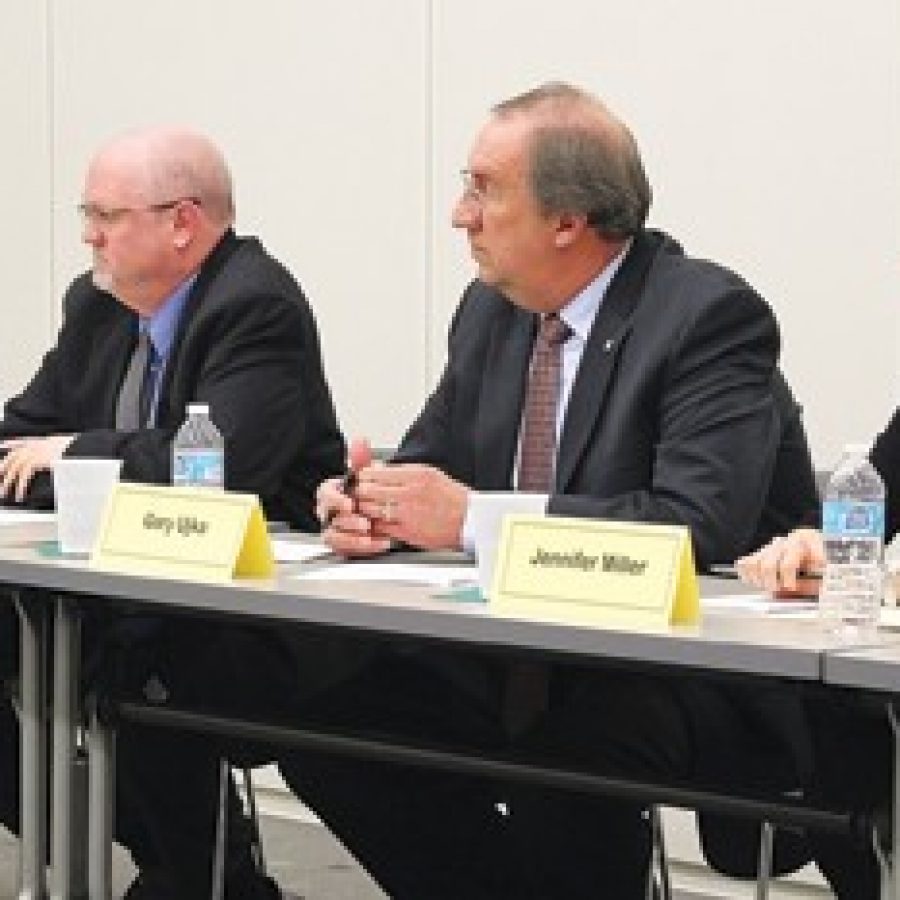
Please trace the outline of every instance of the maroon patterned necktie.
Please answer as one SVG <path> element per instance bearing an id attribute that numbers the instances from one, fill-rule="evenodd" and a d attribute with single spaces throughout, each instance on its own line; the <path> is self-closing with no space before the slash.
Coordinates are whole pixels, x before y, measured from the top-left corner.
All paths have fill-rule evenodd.
<path id="1" fill-rule="evenodd" d="M 543 317 L 534 345 L 531 366 L 525 401 L 516 490 L 552 493 L 556 448 L 556 420 L 562 381 L 562 347 L 573 331 L 556 314 Z M 516 737 L 533 726 L 548 706 L 549 672 L 545 664 L 524 660 L 511 662 L 503 691 L 502 716 L 508 735 Z"/>
<path id="2" fill-rule="evenodd" d="M 554 313 L 543 317 L 533 348 L 532 361 L 525 401 L 516 490 L 548 493 L 552 490 L 556 448 L 556 421 L 562 382 L 562 346 L 572 333 L 568 325 Z"/>

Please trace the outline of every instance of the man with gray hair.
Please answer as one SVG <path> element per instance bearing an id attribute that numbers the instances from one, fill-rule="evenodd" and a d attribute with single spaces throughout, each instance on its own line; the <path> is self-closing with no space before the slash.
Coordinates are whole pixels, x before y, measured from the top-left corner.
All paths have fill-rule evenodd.
<path id="1" fill-rule="evenodd" d="M 60 455 L 121 458 L 123 479 L 154 484 L 171 482 L 172 443 L 190 402 L 208 403 L 212 420 L 226 439 L 225 487 L 258 494 L 267 516 L 306 530 L 318 530 L 313 508 L 315 485 L 344 467 L 344 445 L 323 370 L 316 325 L 309 305 L 292 275 L 254 239 L 235 235 L 231 177 L 221 153 L 208 138 L 183 128 L 159 127 L 130 133 L 109 142 L 90 160 L 80 206 L 84 241 L 92 251 L 92 270 L 75 279 L 65 295 L 63 321 L 54 345 L 27 386 L 6 404 L 0 426 L 0 493 L 7 502 L 49 507 L 53 500 L 48 470 Z M 101 613 L 95 607 L 85 613 L 86 674 L 114 678 L 114 687 L 160 702 L 230 704 L 241 709 L 264 709 L 275 697 L 290 698 L 296 689 L 292 655 L 281 636 L 259 626 L 224 625 L 184 618 L 171 622 Z M 198 739 L 126 724 L 119 734 L 117 834 L 130 848 L 140 871 L 128 900 L 171 900 L 207 896 L 217 795 L 216 748 Z M 0 820 L 16 828 L 15 720 L 8 703 L 1 703 Z M 251 871 L 245 842 L 236 834 L 226 886 L 229 900 L 278 896 L 275 886 Z M 16 629 L 9 603 L 2 602 L 0 634 L 11 643 Z M 16 647 L 3 652 L 0 679 L 15 673 Z"/>
<path id="2" fill-rule="evenodd" d="M 551 514 L 688 525 L 699 565 L 733 560 L 781 522 L 816 504 L 810 459 L 793 400 L 777 374 L 778 330 L 769 306 L 740 277 L 712 263 L 688 258 L 669 236 L 644 228 L 652 194 L 631 132 L 595 98 L 567 84 L 547 84 L 498 105 L 473 142 L 452 224 L 466 233 L 478 271 L 453 317 L 445 372 L 390 463 L 378 464 L 363 440 L 350 445 L 356 485 L 329 479 L 317 494 L 326 543 L 346 557 L 365 557 L 385 552 L 396 542 L 427 549 L 473 548 L 472 498 L 477 491 L 524 490 L 544 495 L 539 507 Z M 394 898 L 637 898 L 645 896 L 648 832 L 639 802 L 490 783 L 482 779 L 296 753 L 281 759 L 286 779 L 337 833 Z M 434 647 L 427 652 L 382 653 L 359 675 L 321 697 L 312 714 L 337 727 L 388 727 L 422 741 L 524 754 L 627 777 L 683 778 L 702 766 L 705 750 L 692 725 L 703 716 L 703 685 L 686 698 L 681 681 L 605 667 L 554 666 L 542 674 L 525 665 Z M 759 728 L 749 739 L 792 768 L 779 736 Z"/>

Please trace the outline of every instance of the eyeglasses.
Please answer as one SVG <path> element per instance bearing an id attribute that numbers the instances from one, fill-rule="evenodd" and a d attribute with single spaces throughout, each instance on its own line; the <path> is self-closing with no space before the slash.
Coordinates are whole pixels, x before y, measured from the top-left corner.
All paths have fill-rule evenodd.
<path id="1" fill-rule="evenodd" d="M 462 169 L 460 173 L 463 185 L 463 199 L 471 201 L 477 204 L 483 203 L 487 194 L 489 185 L 485 176 L 481 174 L 475 173 L 468 169 Z"/>
<path id="2" fill-rule="evenodd" d="M 93 203 L 83 203 L 78 205 L 77 209 L 83 221 L 97 227 L 109 227 L 118 223 L 128 215 L 139 212 L 160 212 L 173 209 L 182 203 L 189 203 L 199 206 L 203 205 L 198 197 L 181 197 L 140 207 L 108 207 Z"/>

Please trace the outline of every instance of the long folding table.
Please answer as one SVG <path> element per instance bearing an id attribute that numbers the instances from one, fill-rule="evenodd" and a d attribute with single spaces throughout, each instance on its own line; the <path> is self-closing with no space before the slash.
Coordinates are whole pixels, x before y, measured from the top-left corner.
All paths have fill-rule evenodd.
<path id="1" fill-rule="evenodd" d="M 11 540 L 0 546 L 0 583 L 18 597 L 23 615 L 22 644 L 22 900 L 42 900 L 47 894 L 43 863 L 47 830 L 44 789 L 47 759 L 52 750 L 51 855 L 51 897 L 73 898 L 74 837 L 88 834 L 89 894 L 93 900 L 109 897 L 112 793 L 113 733 L 95 714 L 89 728 L 90 783 L 88 828 L 75 819 L 71 770 L 76 731 L 83 719 L 78 692 L 78 611 L 94 604 L 122 603 L 164 614 L 178 612 L 211 617 L 243 617 L 388 639 L 449 643 L 459 648 L 560 661 L 698 672 L 714 677 L 746 678 L 764 685 L 774 680 L 811 684 L 823 684 L 829 658 L 842 649 L 811 619 L 719 611 L 705 615 L 702 624 L 636 631 L 537 621 L 498 615 L 484 604 L 436 597 L 433 587 L 373 581 L 337 582 L 294 577 L 319 563 L 280 566 L 276 578 L 214 584 L 110 573 L 93 569 L 87 561 L 49 557 L 31 545 Z M 52 748 L 43 725 L 47 686 L 42 678 L 49 654 L 53 654 Z M 702 578 L 701 591 L 705 597 L 742 590 L 733 583 Z M 531 771 L 499 761 L 496 771 L 518 777 Z M 900 898 L 893 876 L 886 882 L 885 897 Z M 465 763 L 464 759 L 434 757 L 439 764 Z M 662 794 L 660 801 L 678 803 L 679 793 Z M 429 556 L 415 555 L 420 564 L 429 565 Z M 589 786 L 585 775 L 571 784 Z M 421 750 L 409 748 L 410 760 Z"/>

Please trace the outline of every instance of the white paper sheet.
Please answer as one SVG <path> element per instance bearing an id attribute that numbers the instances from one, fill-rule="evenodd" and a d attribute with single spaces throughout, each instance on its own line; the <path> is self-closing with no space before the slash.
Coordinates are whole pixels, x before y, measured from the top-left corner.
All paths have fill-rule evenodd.
<path id="1" fill-rule="evenodd" d="M 0 526 L 5 525 L 19 525 L 34 522 L 40 522 L 51 523 L 56 521 L 56 515 L 52 512 L 40 512 L 31 510 L 12 508 L 0 508 Z"/>
<path id="2" fill-rule="evenodd" d="M 462 565 L 420 565 L 404 563 L 338 563 L 309 570 L 292 576 L 299 579 L 336 582 L 373 581 L 423 585 L 445 589 L 477 584 L 477 574 L 474 567 Z"/>
<path id="3" fill-rule="evenodd" d="M 273 538 L 271 544 L 274 557 L 277 562 L 303 562 L 327 556 L 330 552 L 328 548 L 319 543 L 295 541 Z"/>
<path id="4" fill-rule="evenodd" d="M 767 615 L 776 615 L 780 617 L 793 616 L 804 618 L 816 615 L 818 606 L 817 601 L 791 600 L 782 600 L 776 599 L 765 593 L 751 594 L 738 594 L 701 598 L 701 606 L 704 611 L 717 612 L 744 612 Z"/>

